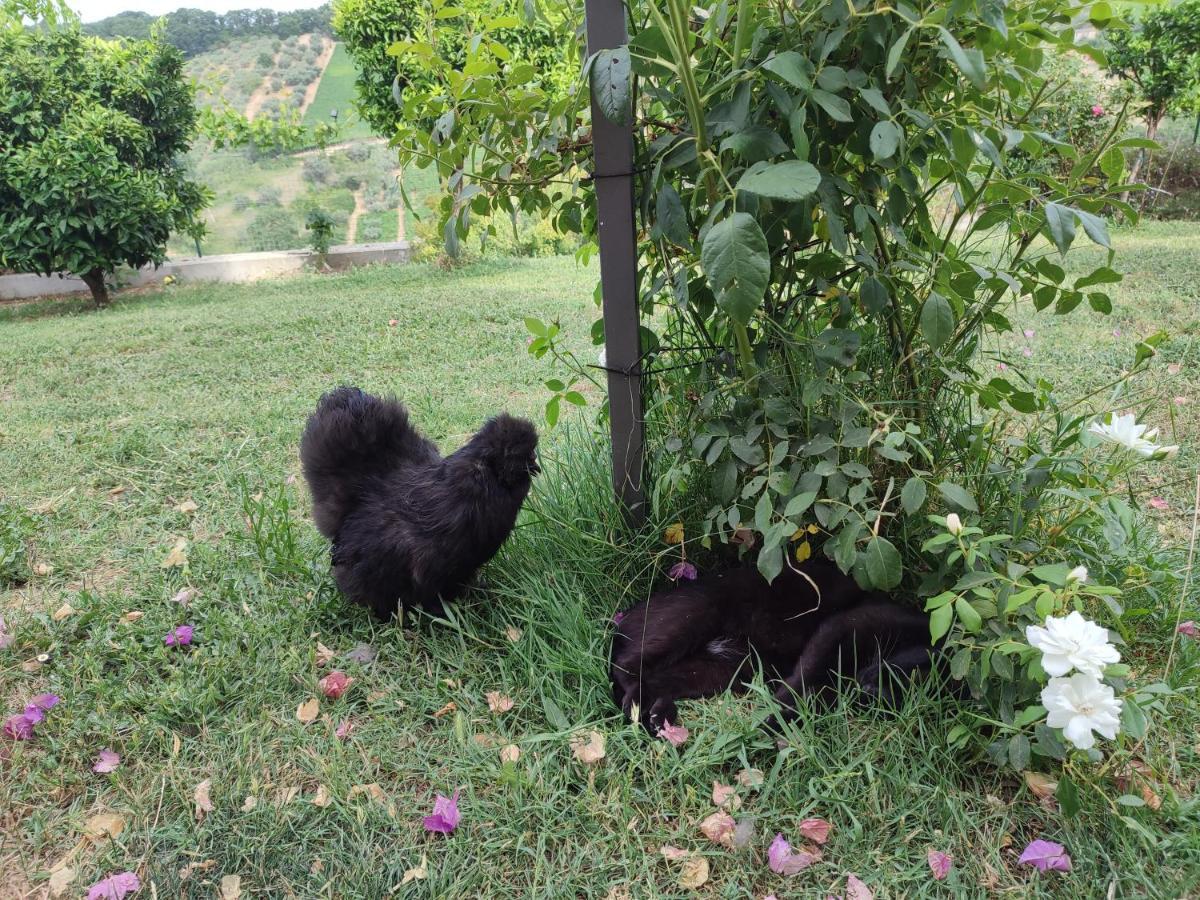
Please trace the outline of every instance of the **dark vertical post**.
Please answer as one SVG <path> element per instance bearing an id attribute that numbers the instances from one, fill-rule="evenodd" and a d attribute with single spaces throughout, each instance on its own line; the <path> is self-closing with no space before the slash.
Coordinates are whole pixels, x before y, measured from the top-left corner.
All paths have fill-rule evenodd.
<path id="1" fill-rule="evenodd" d="M 632 524 L 641 524 L 646 516 L 642 477 L 644 457 L 644 430 L 640 365 L 639 310 L 636 292 L 636 246 L 634 224 L 632 124 L 617 125 L 606 118 L 593 97 L 591 117 L 603 313 L 605 330 L 607 381 L 610 411 L 614 487 Z M 589 57 L 602 50 L 622 47 L 628 42 L 623 0 L 585 0 L 587 47 Z"/>

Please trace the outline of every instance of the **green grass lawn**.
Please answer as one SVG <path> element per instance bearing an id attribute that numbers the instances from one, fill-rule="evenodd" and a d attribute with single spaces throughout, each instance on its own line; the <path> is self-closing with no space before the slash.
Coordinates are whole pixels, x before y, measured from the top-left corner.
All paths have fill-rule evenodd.
<path id="1" fill-rule="evenodd" d="M 353 105 L 356 94 L 355 81 L 357 71 L 352 58 L 343 44 L 338 43 L 322 78 L 313 101 L 305 112 L 302 124 L 311 127 L 321 122 L 329 122 L 332 111 L 336 109 L 342 126 L 338 136 L 338 141 L 374 136 L 369 126 L 357 114 Z"/>
<path id="2" fill-rule="evenodd" d="M 486 571 L 489 590 L 453 607 L 451 621 L 382 626 L 340 600 L 328 576 L 327 550 L 310 522 L 295 449 L 304 418 L 322 391 L 342 381 L 400 394 L 442 448 L 455 448 L 495 409 L 535 415 L 549 371 L 526 354 L 523 317 L 558 318 L 575 349 L 586 350 L 594 272 L 559 258 L 478 265 L 451 273 L 418 265 L 244 286 L 193 286 L 123 297 L 100 315 L 73 299 L 0 310 L 0 500 L 37 511 L 30 539 L 36 576 L 0 594 L 0 607 L 17 641 L 0 655 L 0 696 L 5 716 L 42 690 L 62 695 L 31 743 L 0 742 L 0 871 L 9 897 L 42 891 L 56 862 L 77 871 L 69 897 L 109 872 L 135 869 L 159 896 L 214 897 L 223 876 L 239 876 L 243 896 L 356 897 L 739 897 L 843 895 L 852 872 L 880 896 L 1183 897 L 1200 889 L 1200 754 L 1194 686 L 1183 684 L 1168 721 L 1155 722 L 1141 752 L 1164 803 L 1160 810 L 1119 808 L 1089 792 L 1081 816 L 1068 820 L 1041 805 L 1019 778 L 950 754 L 945 737 L 960 715 L 948 701 L 916 697 L 898 717 L 842 708 L 808 717 L 782 749 L 749 724 L 750 701 L 722 699 L 685 707 L 690 741 L 678 750 L 622 723 L 607 694 L 606 659 L 611 613 L 645 594 L 661 564 L 660 521 L 631 537 L 608 496 L 605 447 L 581 414 L 543 438 L 544 470 L 516 534 Z M 1128 280 L 1115 291 L 1115 316 L 1030 317 L 1033 356 L 1068 392 L 1099 383 L 1131 359 L 1133 337 L 1162 327 L 1179 335 L 1156 361 L 1147 391 L 1190 400 L 1175 407 L 1172 441 L 1194 444 L 1198 417 L 1196 226 L 1178 223 L 1118 236 Z M 745 850 L 722 849 L 701 835 L 715 781 L 731 784 L 745 767 L 763 770 L 763 784 L 739 792 L 756 834 Z M 800 821 L 814 815 L 834 823 L 822 860 L 790 880 L 768 871 L 765 850 L 777 831 L 797 842 Z M 1164 536 L 1177 537 L 1197 457 L 1189 448 L 1153 487 L 1169 500 Z M 322 645 L 356 681 L 343 699 L 322 701 L 316 721 L 303 725 L 296 710 L 317 693 Z M 1075 870 L 1039 876 L 1015 863 L 1022 846 L 1038 835 L 1067 845 Z M 461 789 L 462 823 L 452 836 L 427 835 L 420 825 L 436 794 Z M 664 844 L 699 854 L 710 868 L 698 893 L 679 886 L 683 862 L 663 859 Z M 591 767 L 574 758 L 569 738 L 581 728 L 605 734 L 607 757 Z M 114 840 L 84 838 L 87 823 L 103 813 L 124 825 Z M 925 862 L 931 848 L 954 856 L 950 879 L 935 884 Z M 1167 638 L 1157 615 L 1129 655 L 1136 661 Z M 184 622 L 197 628 L 189 650 L 165 648 L 162 636 Z M 92 773 L 96 753 L 109 746 L 123 757 L 115 774 Z M 511 712 L 490 712 L 487 692 L 511 696 Z M 212 810 L 197 809 L 196 788 L 207 780 Z M 185 586 L 199 591 L 188 608 L 170 601 Z M 346 656 L 365 643 L 377 654 L 371 662 Z M 1177 673 L 1195 679 L 1195 647 Z M 163 567 L 181 538 L 186 561 Z M 501 762 L 500 747 L 519 747 L 517 762 Z M 345 742 L 333 730 L 347 719 L 356 727 Z M 403 881 L 424 860 L 425 877 Z"/>

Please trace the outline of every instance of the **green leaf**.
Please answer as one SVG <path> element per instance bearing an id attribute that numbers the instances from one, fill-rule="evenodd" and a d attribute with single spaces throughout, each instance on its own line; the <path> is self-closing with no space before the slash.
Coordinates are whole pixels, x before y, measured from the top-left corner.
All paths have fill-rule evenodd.
<path id="1" fill-rule="evenodd" d="M 945 636 L 949 629 L 953 619 L 953 606 L 948 604 L 938 608 L 931 613 L 930 618 L 930 630 L 931 642 L 935 643 Z"/>
<path id="2" fill-rule="evenodd" d="M 968 601 L 963 597 L 959 597 L 955 602 L 954 606 L 956 614 L 966 631 L 972 633 L 979 631 L 982 626 L 982 619 L 980 615 Z"/>
<path id="3" fill-rule="evenodd" d="M 871 313 L 881 313 L 888 305 L 889 298 L 887 286 L 878 278 L 872 275 L 865 278 L 860 291 L 860 298 L 865 309 Z"/>
<path id="4" fill-rule="evenodd" d="M 783 562 L 783 552 L 781 547 L 768 547 L 764 546 L 757 557 L 757 567 L 759 571 L 768 582 L 773 581 L 782 570 Z"/>
<path id="5" fill-rule="evenodd" d="M 949 481 L 942 481 L 937 487 L 943 498 L 952 505 L 969 512 L 978 512 L 978 506 L 972 495 L 962 487 Z"/>
<path id="6" fill-rule="evenodd" d="M 713 226 L 706 235 L 701 249 L 701 262 L 719 306 L 734 321 L 742 325 L 747 325 L 762 302 L 770 277 L 770 256 L 766 239 L 756 220 L 750 214 L 738 212 Z"/>
<path id="7" fill-rule="evenodd" d="M 906 46 L 915 28 L 910 26 L 892 46 L 889 51 L 887 56 L 885 72 L 886 78 L 890 80 L 896 71 L 899 65 Z"/>
<path id="8" fill-rule="evenodd" d="M 882 590 L 889 590 L 898 586 L 902 579 L 903 571 L 899 551 L 886 538 L 875 536 L 868 542 L 864 552 L 867 572 L 873 587 Z"/>
<path id="9" fill-rule="evenodd" d="M 605 118 L 617 125 L 623 124 L 628 120 L 630 103 L 631 79 L 631 64 L 629 50 L 627 46 L 614 49 L 602 50 L 597 53 L 591 67 L 591 78 L 592 96 Z"/>
<path id="10" fill-rule="evenodd" d="M 1017 771 L 1025 770 L 1029 764 L 1031 756 L 1031 750 L 1028 738 L 1023 734 L 1016 734 L 1008 741 L 1008 763 Z"/>
<path id="11" fill-rule="evenodd" d="M 906 482 L 901 492 L 901 502 L 903 510 L 910 515 L 917 513 L 924 504 L 927 496 L 927 485 L 920 477 L 911 477 Z"/>
<path id="12" fill-rule="evenodd" d="M 545 413 L 546 420 L 550 428 L 554 428 L 559 418 L 560 410 L 560 397 L 556 395 L 547 402 Z"/>
<path id="13" fill-rule="evenodd" d="M 791 201 L 802 200 L 815 192 L 820 183 L 820 174 L 816 168 L 807 162 L 795 160 L 771 164 L 758 163 L 748 169 L 737 182 L 736 188 L 740 191 L 744 190 L 768 198 Z"/>
<path id="14" fill-rule="evenodd" d="M 1059 250 L 1061 254 L 1065 255 L 1069 249 L 1075 237 L 1075 214 L 1073 210 L 1055 203 L 1045 203 L 1044 210 L 1048 229 L 1051 238 Z"/>
<path id="15" fill-rule="evenodd" d="M 938 28 L 942 42 L 946 47 L 954 63 L 976 88 L 982 90 L 986 87 L 986 69 L 985 62 L 982 52 L 975 48 L 965 50 L 950 32 L 942 27 Z"/>
<path id="16" fill-rule="evenodd" d="M 685 211 L 680 197 L 672 185 L 664 182 L 658 193 L 656 201 L 656 223 L 663 236 L 678 246 L 685 248 L 691 246 L 691 238 Z"/>
<path id="17" fill-rule="evenodd" d="M 821 89 L 812 89 L 811 98 L 834 120 L 840 122 L 852 122 L 852 116 L 849 104 L 845 99 Z"/>
<path id="18" fill-rule="evenodd" d="M 811 87 L 811 82 L 807 73 L 807 62 L 801 54 L 795 51 L 789 50 L 772 56 L 762 64 L 762 68 L 770 72 L 789 84 L 807 92 Z"/>
<path id="19" fill-rule="evenodd" d="M 869 144 L 876 161 L 886 160 L 892 157 L 897 151 L 901 134 L 897 125 L 889 120 L 877 122 L 870 134 Z"/>
<path id="20" fill-rule="evenodd" d="M 859 91 L 860 96 L 874 109 L 882 115 L 888 118 L 893 114 L 881 90 L 873 88 L 861 88 Z"/>
<path id="21" fill-rule="evenodd" d="M 939 294 L 931 292 L 922 308 L 920 316 L 920 325 L 922 333 L 932 348 L 936 350 L 952 336 L 955 325 L 954 313 L 947 300 Z"/>
<path id="22" fill-rule="evenodd" d="M 1072 210 L 1090 239 L 1095 243 L 1111 250 L 1111 241 L 1107 231 L 1107 226 L 1105 220 L 1099 216 L 1080 210 Z"/>
<path id="23" fill-rule="evenodd" d="M 1148 729 L 1148 721 L 1145 713 L 1137 703 L 1132 700 L 1126 700 L 1122 706 L 1120 717 L 1121 721 L 1121 730 L 1135 740 L 1144 737 Z"/>
<path id="24" fill-rule="evenodd" d="M 561 730 L 566 730 L 571 726 L 569 721 L 559 706 L 551 699 L 543 694 L 542 700 L 543 708 L 548 722 L 555 728 Z"/>
<path id="25" fill-rule="evenodd" d="M 1071 819 L 1080 812 L 1082 806 L 1077 786 L 1069 777 L 1064 774 L 1059 777 L 1055 795 L 1064 816 Z"/>
<path id="26" fill-rule="evenodd" d="M 817 492 L 807 491 L 796 495 L 789 500 L 784 511 L 784 518 L 791 519 L 804 513 L 812 504 L 817 496 Z"/>

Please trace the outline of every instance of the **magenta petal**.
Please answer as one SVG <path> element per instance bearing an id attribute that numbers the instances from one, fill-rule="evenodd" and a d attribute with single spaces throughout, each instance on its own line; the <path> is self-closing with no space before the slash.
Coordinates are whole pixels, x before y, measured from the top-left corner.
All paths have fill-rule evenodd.
<path id="1" fill-rule="evenodd" d="M 179 625 L 164 637 L 165 646 L 183 646 L 188 645 L 192 642 L 194 631 L 194 626 L 188 625 Z"/>
<path id="2" fill-rule="evenodd" d="M 1042 872 L 1053 870 L 1062 871 L 1071 871 L 1071 858 L 1062 845 L 1054 842 L 1038 839 L 1031 842 L 1022 853 L 1019 859 L 1019 863 L 1033 866 Z"/>
<path id="3" fill-rule="evenodd" d="M 768 849 L 768 862 L 770 870 L 777 874 L 786 875 L 794 875 L 802 871 L 812 864 L 818 858 L 804 851 L 797 852 L 793 851 L 790 844 L 781 834 L 777 834 Z"/>
<path id="4" fill-rule="evenodd" d="M 685 560 L 677 563 L 669 569 L 668 576 L 673 580 L 696 580 L 698 572 L 695 566 Z"/>
<path id="5" fill-rule="evenodd" d="M 113 874 L 91 886 L 87 895 L 87 900 L 121 900 L 129 894 L 136 892 L 140 889 L 140 882 L 136 874 L 127 871 Z"/>
<path id="6" fill-rule="evenodd" d="M 1195 622 L 1190 620 L 1182 623 L 1177 627 L 1177 632 L 1186 636 L 1194 638 L 1200 637 L 1200 629 Z"/>
<path id="7" fill-rule="evenodd" d="M 674 746 L 678 747 L 685 743 L 689 737 L 689 731 L 686 727 L 679 725 L 674 725 L 668 721 L 658 730 L 657 736 L 666 740 Z"/>
<path id="8" fill-rule="evenodd" d="M 108 748 L 105 748 L 99 752 L 97 759 L 92 768 L 94 772 L 103 774 L 112 772 L 117 768 L 120 763 L 120 755 Z"/>
<path id="9" fill-rule="evenodd" d="M 45 713 L 38 707 L 35 704 L 31 703 L 25 707 L 23 717 L 28 720 L 31 725 L 35 725 L 41 723 L 45 717 Z"/>
<path id="10" fill-rule="evenodd" d="M 31 704 L 42 710 L 48 710 L 54 706 L 61 702 L 61 698 L 53 694 L 41 694 L 31 698 Z"/>
<path id="11" fill-rule="evenodd" d="M 457 805 L 459 793 L 457 789 L 450 798 L 437 793 L 432 815 L 424 817 L 423 822 L 425 830 L 433 832 L 449 834 L 455 830 L 460 820 L 460 813 Z"/>
<path id="12" fill-rule="evenodd" d="M 952 860 L 951 856 L 943 852 L 936 850 L 929 850 L 927 857 L 928 865 L 935 880 L 943 880 L 947 877 L 952 865 Z"/>
<path id="13" fill-rule="evenodd" d="M 27 716 L 22 714 L 12 716 L 6 720 L 3 729 L 5 735 L 16 740 L 30 740 L 33 736 L 33 727 L 35 723 L 29 720 Z"/>
<path id="14" fill-rule="evenodd" d="M 612 624 L 617 627 L 622 621 L 625 617 L 626 613 L 621 611 L 617 611 L 619 612 L 614 613 L 612 619 Z"/>

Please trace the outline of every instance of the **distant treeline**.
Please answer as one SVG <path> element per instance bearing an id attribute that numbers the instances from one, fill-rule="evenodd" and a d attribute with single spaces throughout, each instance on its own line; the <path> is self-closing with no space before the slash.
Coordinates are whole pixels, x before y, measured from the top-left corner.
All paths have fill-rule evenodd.
<path id="1" fill-rule="evenodd" d="M 193 8 L 182 8 L 166 15 L 166 39 L 189 57 L 199 54 L 228 39 L 248 36 L 273 35 L 282 38 L 312 32 L 330 34 L 330 7 L 328 3 L 312 9 L 280 12 L 269 9 L 240 9 L 221 14 Z M 105 38 L 124 37 L 136 39 L 146 39 L 157 17 L 142 12 L 126 11 L 83 26 L 86 32 Z"/>

